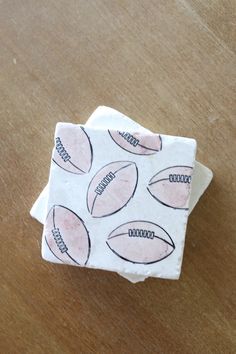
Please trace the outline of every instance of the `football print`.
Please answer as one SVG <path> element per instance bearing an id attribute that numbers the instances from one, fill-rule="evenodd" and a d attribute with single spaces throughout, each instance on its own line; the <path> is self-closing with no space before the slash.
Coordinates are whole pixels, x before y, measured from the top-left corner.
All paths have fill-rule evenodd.
<path id="1" fill-rule="evenodd" d="M 90 251 L 90 241 L 89 234 L 83 222 L 74 212 L 67 208 L 63 206 L 58 205 L 54 205 L 50 210 L 46 219 L 44 227 L 43 236 L 45 239 L 46 243 L 53 254 L 60 260 L 65 263 L 75 265 L 79 265 L 84 266 L 87 262 L 89 257 Z"/>
<path id="2" fill-rule="evenodd" d="M 115 229 L 108 237 L 107 244 L 111 251 L 124 260 L 137 264 L 150 264 L 158 262 L 166 258 L 171 255 L 175 248 L 174 242 L 166 231 L 161 227 L 154 223 L 146 221 L 133 221 L 124 224 Z"/>
<path id="3" fill-rule="evenodd" d="M 81 175 L 89 172 L 92 164 L 92 159 L 93 155 L 92 146 L 90 142 L 89 138 L 83 127 L 78 125 L 68 124 L 60 124 L 55 137 L 55 146 L 53 152 L 52 160 L 60 167 L 68 172 Z"/>
<path id="4" fill-rule="evenodd" d="M 108 164 L 98 171 L 91 181 L 88 188 L 87 195 L 87 206 L 89 211 L 93 217 L 102 217 L 114 214 L 120 210 L 126 205 L 134 195 L 137 186 L 138 178 L 138 170 L 136 164 L 130 161 L 117 161 Z"/>
<path id="5" fill-rule="evenodd" d="M 183 209 L 187 210 L 188 206 L 191 189 L 191 183 L 193 168 L 188 166 L 174 166 L 165 169 L 157 173 L 150 181 L 147 188 L 151 195 L 158 201 L 164 205 L 176 209 Z"/>
<path id="6" fill-rule="evenodd" d="M 145 134 L 138 132 L 131 133 L 112 130 L 108 130 L 109 133 L 114 142 L 118 145 L 123 149 L 131 153 L 139 155 L 150 155 L 154 154 L 162 149 L 162 140 L 160 135 L 152 133 Z"/>

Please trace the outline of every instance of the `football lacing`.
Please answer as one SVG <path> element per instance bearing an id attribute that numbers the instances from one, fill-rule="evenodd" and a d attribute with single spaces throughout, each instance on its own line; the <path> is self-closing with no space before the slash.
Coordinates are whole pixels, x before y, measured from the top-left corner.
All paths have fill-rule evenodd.
<path id="1" fill-rule="evenodd" d="M 95 191 L 96 194 L 101 195 L 106 188 L 109 183 L 115 178 L 115 174 L 113 172 L 109 172 L 101 181 L 96 188 Z"/>
<path id="2" fill-rule="evenodd" d="M 65 163 L 66 162 L 71 159 L 71 157 L 66 150 L 63 145 L 60 138 L 58 137 L 54 140 L 56 140 L 56 146 L 55 146 L 58 153 Z"/>
<path id="3" fill-rule="evenodd" d="M 63 242 L 62 234 L 61 236 L 59 228 L 56 228 L 52 229 L 52 231 L 53 237 L 58 247 L 62 254 L 63 253 L 64 253 L 68 251 L 68 249 L 64 241 Z"/>
<path id="4" fill-rule="evenodd" d="M 139 140 L 134 137 L 134 136 L 127 132 L 119 132 L 120 135 L 128 142 L 135 147 L 138 145 L 139 141 Z"/>
<path id="5" fill-rule="evenodd" d="M 190 184 L 191 182 L 191 176 L 182 174 L 183 175 L 179 174 L 170 174 L 169 177 L 169 181 L 171 182 L 186 183 Z"/>
<path id="6" fill-rule="evenodd" d="M 129 237 L 141 237 L 146 238 L 153 239 L 154 237 L 155 236 L 153 231 L 142 229 L 129 229 L 128 232 Z"/>

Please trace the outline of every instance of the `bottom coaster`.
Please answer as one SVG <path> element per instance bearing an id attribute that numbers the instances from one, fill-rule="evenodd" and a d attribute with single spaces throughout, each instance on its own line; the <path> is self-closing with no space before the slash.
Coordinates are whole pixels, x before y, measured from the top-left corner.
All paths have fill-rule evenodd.
<path id="1" fill-rule="evenodd" d="M 102 128 L 117 129 L 121 128 L 128 131 L 131 129 L 134 129 L 144 131 L 148 131 L 127 117 L 116 111 L 110 108 L 106 107 L 98 107 L 89 119 L 85 126 L 93 126 Z M 189 211 L 193 209 L 200 197 L 209 184 L 212 178 L 212 173 L 207 167 L 197 162 L 196 163 L 193 176 L 191 196 L 190 200 Z M 41 222 L 43 223 L 45 219 L 47 212 L 46 206 L 47 202 L 48 194 L 48 185 L 43 191 L 33 206 L 31 210 L 31 215 Z M 120 275 L 124 277 L 133 282 L 142 281 L 147 277 L 133 274 L 125 273 L 120 273 Z"/>

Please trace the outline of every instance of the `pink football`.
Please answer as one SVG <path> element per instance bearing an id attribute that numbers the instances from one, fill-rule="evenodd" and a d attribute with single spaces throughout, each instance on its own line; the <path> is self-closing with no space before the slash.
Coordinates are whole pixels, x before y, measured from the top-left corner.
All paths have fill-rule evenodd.
<path id="1" fill-rule="evenodd" d="M 148 186 L 148 190 L 153 197 L 158 201 L 164 205 L 170 207 L 177 209 L 188 209 L 188 206 L 191 188 L 191 176 L 194 168 L 187 166 L 174 166 L 165 169 L 156 174 L 150 181 Z"/>
<path id="2" fill-rule="evenodd" d="M 133 263 L 146 264 L 150 264 L 158 262 L 166 258 L 174 251 L 175 247 L 173 240 L 163 228 L 151 222 L 143 221 L 133 221 L 124 224 L 115 229 L 109 236 L 107 242 L 108 247 L 119 257 L 125 260 Z"/>
<path id="3" fill-rule="evenodd" d="M 124 207 L 134 195 L 136 189 L 138 178 L 138 172 L 136 164 L 134 162 L 126 161 L 116 161 L 105 166 L 96 173 L 89 185 L 87 195 L 87 206 L 89 211 L 93 217 L 102 217 L 114 214 Z"/>
<path id="4" fill-rule="evenodd" d="M 123 149 L 134 154 L 143 155 L 151 155 L 161 150 L 162 146 L 162 142 L 161 137 L 160 135 L 151 133 L 145 134 L 138 132 L 133 133 L 109 130 L 109 133 L 111 137 L 117 145 L 118 145 Z"/>
<path id="5" fill-rule="evenodd" d="M 90 240 L 88 232 L 83 222 L 74 212 L 67 208 L 63 206 L 55 205 L 50 210 L 47 217 L 45 222 L 43 235 L 48 246 L 52 253 L 60 260 L 65 263 L 76 265 L 86 265 L 89 257 L 90 251 Z"/>
<path id="6" fill-rule="evenodd" d="M 55 138 L 55 145 L 52 158 L 55 163 L 63 169 L 69 172 L 76 174 L 83 174 L 88 173 L 91 167 L 92 161 L 92 147 L 89 138 L 84 129 L 84 128 L 78 125 L 66 124 L 61 124 L 57 130 Z"/>

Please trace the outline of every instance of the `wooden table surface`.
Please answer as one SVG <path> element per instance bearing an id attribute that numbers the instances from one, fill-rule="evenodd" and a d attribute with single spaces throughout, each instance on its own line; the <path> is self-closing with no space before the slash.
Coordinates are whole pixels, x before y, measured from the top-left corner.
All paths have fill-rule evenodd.
<path id="1" fill-rule="evenodd" d="M 84 354 L 95 353 L 104 354 L 223 353 L 236 353 L 236 275 L 235 271 L 236 245 L 236 107 L 235 103 L 236 39 L 236 2 L 232 0 L 192 0 L 180 1 L 122 0 L 118 1 L 12 0 L 0 2 L 0 68 L 1 180 L 0 319 L 0 354 L 7 354 L 55 354 Z M 29 210 L 47 180 L 55 125 L 57 121 L 84 122 L 98 105 L 108 105 L 132 117 L 151 130 L 169 134 L 194 137 L 198 142 L 197 159 L 214 170 L 214 180 L 189 219 L 182 275 L 179 281 L 153 279 L 134 285 L 114 273 L 49 264 L 41 259 L 40 250 L 42 226 L 29 216 Z"/>

